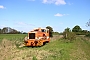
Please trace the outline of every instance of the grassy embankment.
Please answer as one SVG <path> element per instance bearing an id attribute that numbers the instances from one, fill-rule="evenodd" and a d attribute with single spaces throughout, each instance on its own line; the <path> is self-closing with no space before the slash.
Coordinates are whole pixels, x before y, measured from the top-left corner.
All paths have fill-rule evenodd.
<path id="1" fill-rule="evenodd" d="M 52 39 L 51 37 L 51 42 L 41 47 L 33 47 L 35 48 L 29 47 L 20 47 L 18 46 L 22 45 L 24 37 L 27 35 L 25 34 L 0 34 L 0 59 L 3 60 L 90 60 L 90 38 L 81 37 L 77 37 L 77 39 L 70 43 L 70 42 L 67 43 L 65 39 L 61 39 L 60 36 L 54 36 Z"/>

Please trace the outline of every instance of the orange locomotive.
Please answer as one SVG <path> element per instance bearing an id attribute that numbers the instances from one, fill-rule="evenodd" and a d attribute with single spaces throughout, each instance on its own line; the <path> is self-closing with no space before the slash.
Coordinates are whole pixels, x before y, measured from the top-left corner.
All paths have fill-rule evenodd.
<path id="1" fill-rule="evenodd" d="M 40 46 L 44 45 L 49 42 L 50 42 L 49 31 L 49 29 L 43 28 L 37 28 L 39 29 L 35 29 L 29 32 L 28 33 L 28 37 L 26 37 L 24 41 L 26 47 L 27 46 Z"/>

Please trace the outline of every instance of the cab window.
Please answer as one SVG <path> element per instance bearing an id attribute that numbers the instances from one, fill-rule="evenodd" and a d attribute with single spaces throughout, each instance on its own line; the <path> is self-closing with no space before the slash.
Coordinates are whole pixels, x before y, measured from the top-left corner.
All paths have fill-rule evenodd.
<path id="1" fill-rule="evenodd" d="M 37 29 L 33 31 L 38 31 L 38 29 Z"/>
<path id="2" fill-rule="evenodd" d="M 46 32 L 46 30 L 44 29 L 41 30 L 42 32 Z"/>

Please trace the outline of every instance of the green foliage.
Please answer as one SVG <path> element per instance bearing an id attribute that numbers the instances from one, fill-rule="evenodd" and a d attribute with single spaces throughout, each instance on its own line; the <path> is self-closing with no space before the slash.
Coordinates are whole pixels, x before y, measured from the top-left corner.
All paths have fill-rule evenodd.
<path id="1" fill-rule="evenodd" d="M 81 26 L 76 25 L 72 30 L 73 33 L 74 31 L 76 35 L 84 35 L 88 34 L 89 31 L 85 30 L 83 30 L 79 27 Z"/>
<path id="2" fill-rule="evenodd" d="M 79 27 L 81 26 L 76 25 L 72 30 L 72 32 L 81 32 L 83 30 Z"/>
<path id="3" fill-rule="evenodd" d="M 84 36 L 89 37 L 90 37 L 90 33 L 89 33 Z"/>
<path id="4" fill-rule="evenodd" d="M 70 28 L 66 28 L 64 32 L 63 31 L 63 35 L 64 37 L 62 38 L 69 40 L 70 42 L 76 39 L 76 34 L 73 32 L 71 32 Z"/>
<path id="5" fill-rule="evenodd" d="M 87 35 L 88 33 L 89 32 L 84 33 L 86 32 L 73 32 L 77 35 Z"/>
<path id="6" fill-rule="evenodd" d="M 59 37 L 53 36 L 53 38 L 57 39 L 55 40 L 51 39 L 53 40 L 49 41 L 51 42 L 41 47 L 33 47 L 35 48 L 29 47 L 23 47 L 19 49 L 15 47 L 16 48 L 12 49 L 14 47 L 12 45 L 9 45 L 13 47 L 10 48 L 8 48 L 1 49 L 0 54 L 1 59 L 3 56 L 3 60 L 14 60 L 12 59 L 21 60 L 19 59 L 25 60 L 29 60 L 27 59 L 34 60 L 80 60 L 78 59 L 83 60 L 83 59 L 87 60 L 90 60 L 90 38 L 86 40 L 86 37 L 81 38 L 81 36 L 77 36 L 76 40 L 74 41 L 72 42 L 74 43 L 66 43 L 64 42 L 68 39 L 60 39 Z M 25 34 L 0 34 L 0 40 L 3 40 L 5 38 L 7 40 L 9 40 L 13 42 L 14 45 L 14 41 L 16 41 L 15 44 L 17 44 L 17 47 L 19 43 L 23 42 L 23 38 L 27 35 Z M 1 43 L 0 46 L 2 48 Z M 58 36 L 60 36 L 59 34 Z M 8 45 L 7 47 L 9 47 Z"/>
<path id="7" fill-rule="evenodd" d="M 2 29 L 0 29 L 0 35 L 2 33 Z"/>
<path id="8" fill-rule="evenodd" d="M 90 31 L 86 30 L 82 30 L 83 35 L 85 35 L 89 33 L 90 33 Z"/>
<path id="9" fill-rule="evenodd" d="M 64 35 L 64 39 L 68 39 L 70 42 L 76 39 L 76 34 L 73 32 L 64 32 L 63 35 Z"/>
<path id="10" fill-rule="evenodd" d="M 70 28 L 67 27 L 64 31 L 67 32 L 71 32 Z"/>
<path id="11" fill-rule="evenodd" d="M 45 28 L 49 29 L 49 36 L 52 37 L 53 37 L 53 28 L 49 26 L 48 26 Z"/>

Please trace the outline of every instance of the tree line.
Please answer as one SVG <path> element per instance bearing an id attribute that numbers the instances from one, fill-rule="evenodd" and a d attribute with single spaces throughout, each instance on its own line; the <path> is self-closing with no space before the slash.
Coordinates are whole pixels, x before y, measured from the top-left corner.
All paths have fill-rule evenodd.
<path id="1" fill-rule="evenodd" d="M 86 35 L 90 34 L 90 31 L 86 30 L 82 30 L 82 29 L 79 25 L 75 25 L 77 26 L 73 27 L 72 31 L 70 28 L 66 28 L 63 33 L 64 38 L 69 40 L 70 41 L 75 40 L 77 35 L 81 35 L 88 36 Z"/>
<path id="2" fill-rule="evenodd" d="M 0 34 L 20 34 L 21 32 L 16 30 L 9 27 L 5 27 L 1 29 L 0 30 Z"/>
<path id="3" fill-rule="evenodd" d="M 48 26 L 45 28 L 49 27 L 47 28 L 49 29 L 51 33 L 50 32 L 51 36 L 54 36 L 51 34 L 55 34 L 55 35 L 59 34 L 63 34 L 65 32 L 73 32 L 77 35 L 85 35 L 89 33 L 90 33 L 90 31 L 86 30 L 84 30 L 78 25 L 77 25 L 73 27 L 73 29 L 68 28 L 70 27 L 65 28 L 63 32 L 62 33 L 56 32 L 54 32 L 52 27 Z"/>
<path id="4" fill-rule="evenodd" d="M 73 32 L 77 35 L 85 35 L 89 33 L 90 31 L 86 30 L 84 30 L 78 25 L 77 25 L 74 27 L 73 28 L 71 31 L 70 28 L 66 28 L 65 30 Z"/>
<path id="5" fill-rule="evenodd" d="M 58 33 L 58 35 L 61 34 L 65 34 L 65 32 L 73 32 L 77 35 L 86 35 L 90 33 L 90 31 L 86 30 L 83 30 L 79 25 L 75 25 L 77 26 L 74 26 L 72 30 L 71 29 L 67 27 L 63 32 L 64 33 L 54 32 L 52 27 L 50 26 L 45 27 L 49 29 L 49 33 L 50 37 L 53 37 L 53 34 L 57 35 Z M 0 30 L 0 34 L 22 34 L 20 33 L 26 34 L 26 32 L 21 32 L 16 30 L 9 27 L 5 27 L 1 29 Z M 90 18 L 89 21 L 85 24 L 88 26 L 90 26 Z"/>

